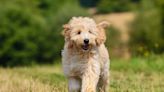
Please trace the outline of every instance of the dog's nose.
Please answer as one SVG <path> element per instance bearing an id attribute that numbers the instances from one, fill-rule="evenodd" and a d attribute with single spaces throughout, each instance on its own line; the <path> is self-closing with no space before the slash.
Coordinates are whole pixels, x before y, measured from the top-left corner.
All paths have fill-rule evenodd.
<path id="1" fill-rule="evenodd" d="M 84 39 L 84 43 L 87 44 L 89 43 L 89 39 Z"/>

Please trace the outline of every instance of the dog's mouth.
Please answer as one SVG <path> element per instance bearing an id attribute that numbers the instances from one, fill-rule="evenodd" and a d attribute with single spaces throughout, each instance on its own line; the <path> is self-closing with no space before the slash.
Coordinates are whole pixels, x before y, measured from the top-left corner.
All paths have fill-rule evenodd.
<path id="1" fill-rule="evenodd" d="M 83 45 L 82 46 L 83 51 L 84 50 L 88 50 L 89 48 L 89 44 L 85 44 Z"/>

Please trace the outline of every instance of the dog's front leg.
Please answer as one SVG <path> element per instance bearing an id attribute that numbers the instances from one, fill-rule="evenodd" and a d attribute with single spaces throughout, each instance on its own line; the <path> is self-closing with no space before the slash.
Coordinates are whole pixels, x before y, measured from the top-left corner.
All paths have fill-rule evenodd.
<path id="1" fill-rule="evenodd" d="M 86 70 L 88 71 L 84 73 L 82 77 L 82 85 L 81 92 L 96 92 L 96 87 L 98 82 L 99 76 L 99 71 L 97 71 L 93 69 L 88 69 L 90 70 Z"/>
<path id="2" fill-rule="evenodd" d="M 76 78 L 72 77 L 71 76 L 68 80 L 68 86 L 69 92 L 80 92 L 80 80 Z"/>

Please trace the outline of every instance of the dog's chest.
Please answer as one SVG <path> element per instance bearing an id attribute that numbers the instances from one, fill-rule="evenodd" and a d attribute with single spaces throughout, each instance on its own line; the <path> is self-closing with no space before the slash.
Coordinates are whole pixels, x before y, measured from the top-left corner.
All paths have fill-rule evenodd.
<path id="1" fill-rule="evenodd" d="M 72 77 L 73 76 L 84 74 L 83 73 L 88 66 L 89 59 L 83 58 L 81 58 L 77 56 L 72 56 L 74 57 L 70 58 L 70 62 L 69 60 L 70 63 L 69 66 L 69 70 Z"/>
<path id="2" fill-rule="evenodd" d="M 91 58 L 76 56 L 77 55 L 67 58 L 64 64 L 64 70 L 66 75 L 69 76 L 81 76 L 85 71 L 87 69 L 90 67 L 93 67 L 94 65 L 98 65 L 94 67 L 99 67 L 99 62 L 96 60 L 98 60 L 98 56 L 96 55 L 92 57 L 89 57 Z"/>

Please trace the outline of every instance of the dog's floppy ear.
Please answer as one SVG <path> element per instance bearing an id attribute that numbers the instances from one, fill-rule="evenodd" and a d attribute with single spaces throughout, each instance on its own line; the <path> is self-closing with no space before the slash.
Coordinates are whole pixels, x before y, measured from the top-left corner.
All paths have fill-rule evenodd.
<path id="1" fill-rule="evenodd" d="M 70 30 L 71 28 L 69 24 L 64 24 L 63 26 L 64 30 L 63 30 L 62 34 L 65 38 L 65 40 L 69 40 L 70 38 Z M 72 41 L 69 41 L 68 46 L 68 48 L 72 48 L 73 46 Z"/>
<path id="2" fill-rule="evenodd" d="M 64 24 L 63 26 L 64 30 L 62 31 L 62 35 L 67 38 L 69 37 L 70 33 L 70 31 L 69 31 L 71 27 L 70 26 L 69 24 Z"/>
<path id="3" fill-rule="evenodd" d="M 102 28 L 104 28 L 104 29 L 109 27 L 110 23 L 106 21 L 103 21 L 99 23 L 98 26 Z"/>
<path id="4" fill-rule="evenodd" d="M 109 23 L 107 21 L 103 21 L 97 24 L 98 32 L 98 36 L 96 40 L 96 43 L 98 46 L 104 43 L 105 43 L 106 39 L 106 35 L 105 30 L 109 25 Z"/>

